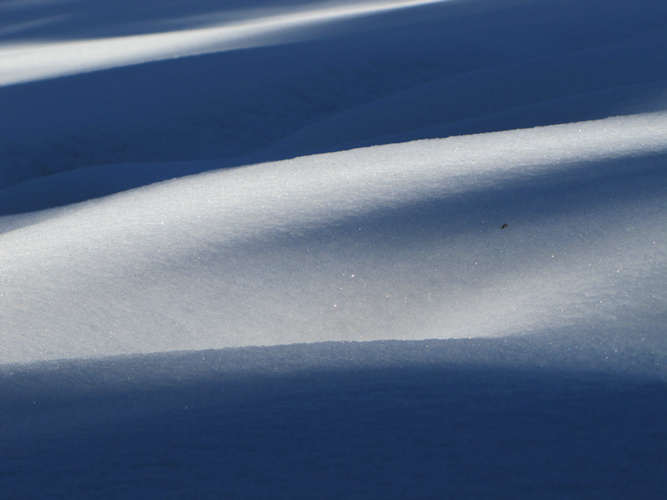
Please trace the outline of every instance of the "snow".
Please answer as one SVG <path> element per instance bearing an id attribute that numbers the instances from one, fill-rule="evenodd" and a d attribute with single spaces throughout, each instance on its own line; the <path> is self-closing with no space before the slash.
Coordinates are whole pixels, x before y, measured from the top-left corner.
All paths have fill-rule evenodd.
<path id="1" fill-rule="evenodd" d="M 242 20 L 230 23 L 228 19 L 219 26 L 128 36 L 63 42 L 14 44 L 8 46 L 0 54 L 0 86 L 32 81 L 171 58 L 263 46 L 284 42 L 284 37 L 280 36 L 282 32 L 293 32 L 301 28 L 358 16 L 368 15 L 396 9 L 438 3 L 443 0 L 421 0 L 391 1 L 356 3 L 328 6 L 324 4 L 315 8 L 285 9 L 289 12 L 263 16 L 255 14 L 248 20 Z M 201 21 L 209 23 L 209 16 L 205 16 Z"/>
<path id="2" fill-rule="evenodd" d="M 660 498 L 667 490 L 667 369 L 667 67 L 667 7 L 663 2 L 495 0 L 344 2 L 179 2 L 0 1 L 0 268 L 0 478 L 10 498 L 162 497 L 167 498 Z"/>

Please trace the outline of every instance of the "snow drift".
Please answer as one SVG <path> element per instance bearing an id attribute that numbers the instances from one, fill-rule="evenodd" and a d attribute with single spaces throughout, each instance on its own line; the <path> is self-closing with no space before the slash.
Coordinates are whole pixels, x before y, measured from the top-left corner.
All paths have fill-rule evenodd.
<path id="1" fill-rule="evenodd" d="M 71 0 L 0 1 L 0 413 L 0 489 L 9 497 L 70 498 L 661 498 L 665 491 L 667 268 L 667 6 L 666 2 L 494 0 L 323 2 L 313 0 L 152 2 Z"/>
<path id="2" fill-rule="evenodd" d="M 158 184 L 40 215 L 40 221 L 2 234 L 2 314 L 6 332 L 2 362 L 322 341 L 470 337 L 507 334 L 584 322 L 627 321 L 635 317 L 664 319 L 665 245 L 665 154 L 667 150 L 667 119 L 663 113 L 535 129 L 378 147 L 208 173 Z"/>

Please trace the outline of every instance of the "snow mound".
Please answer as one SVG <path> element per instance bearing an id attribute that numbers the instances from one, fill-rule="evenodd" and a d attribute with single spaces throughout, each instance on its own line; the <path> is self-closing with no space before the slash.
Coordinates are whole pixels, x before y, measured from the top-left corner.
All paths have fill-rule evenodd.
<path id="1" fill-rule="evenodd" d="M 2 279 L 3 363 L 127 354 L 310 342 L 498 336 L 577 325 L 658 324 L 664 320 L 667 244 L 664 161 L 667 148 L 667 114 L 657 113 L 540 128 L 374 147 L 199 174 L 40 214 L 7 219 L 12 225 L 0 237 Z"/>

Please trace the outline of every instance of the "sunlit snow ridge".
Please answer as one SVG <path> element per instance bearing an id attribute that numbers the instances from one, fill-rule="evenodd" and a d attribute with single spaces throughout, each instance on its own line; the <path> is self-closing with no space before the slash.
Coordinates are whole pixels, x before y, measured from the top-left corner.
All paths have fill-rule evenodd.
<path id="1" fill-rule="evenodd" d="M 314 25 L 399 9 L 443 2 L 448 0 L 406 0 L 357 3 L 349 5 L 326 4 L 317 8 L 296 10 L 283 14 L 275 14 L 223 25 L 167 33 L 151 34 L 92 40 L 0 46 L 0 86 L 45 79 L 110 68 L 173 58 L 275 44 L 290 37 L 299 39 L 298 30 Z"/>

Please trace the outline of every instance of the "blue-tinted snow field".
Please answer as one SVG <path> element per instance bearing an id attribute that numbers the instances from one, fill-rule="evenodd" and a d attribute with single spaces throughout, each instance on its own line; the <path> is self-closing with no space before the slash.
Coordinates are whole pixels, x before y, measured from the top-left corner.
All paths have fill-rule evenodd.
<path id="1" fill-rule="evenodd" d="M 337 0 L 117 1 L 105 0 L 0 0 L 0 498 L 460 499 L 464 498 L 655 499 L 667 496 L 667 5 L 663 0 Z"/>

